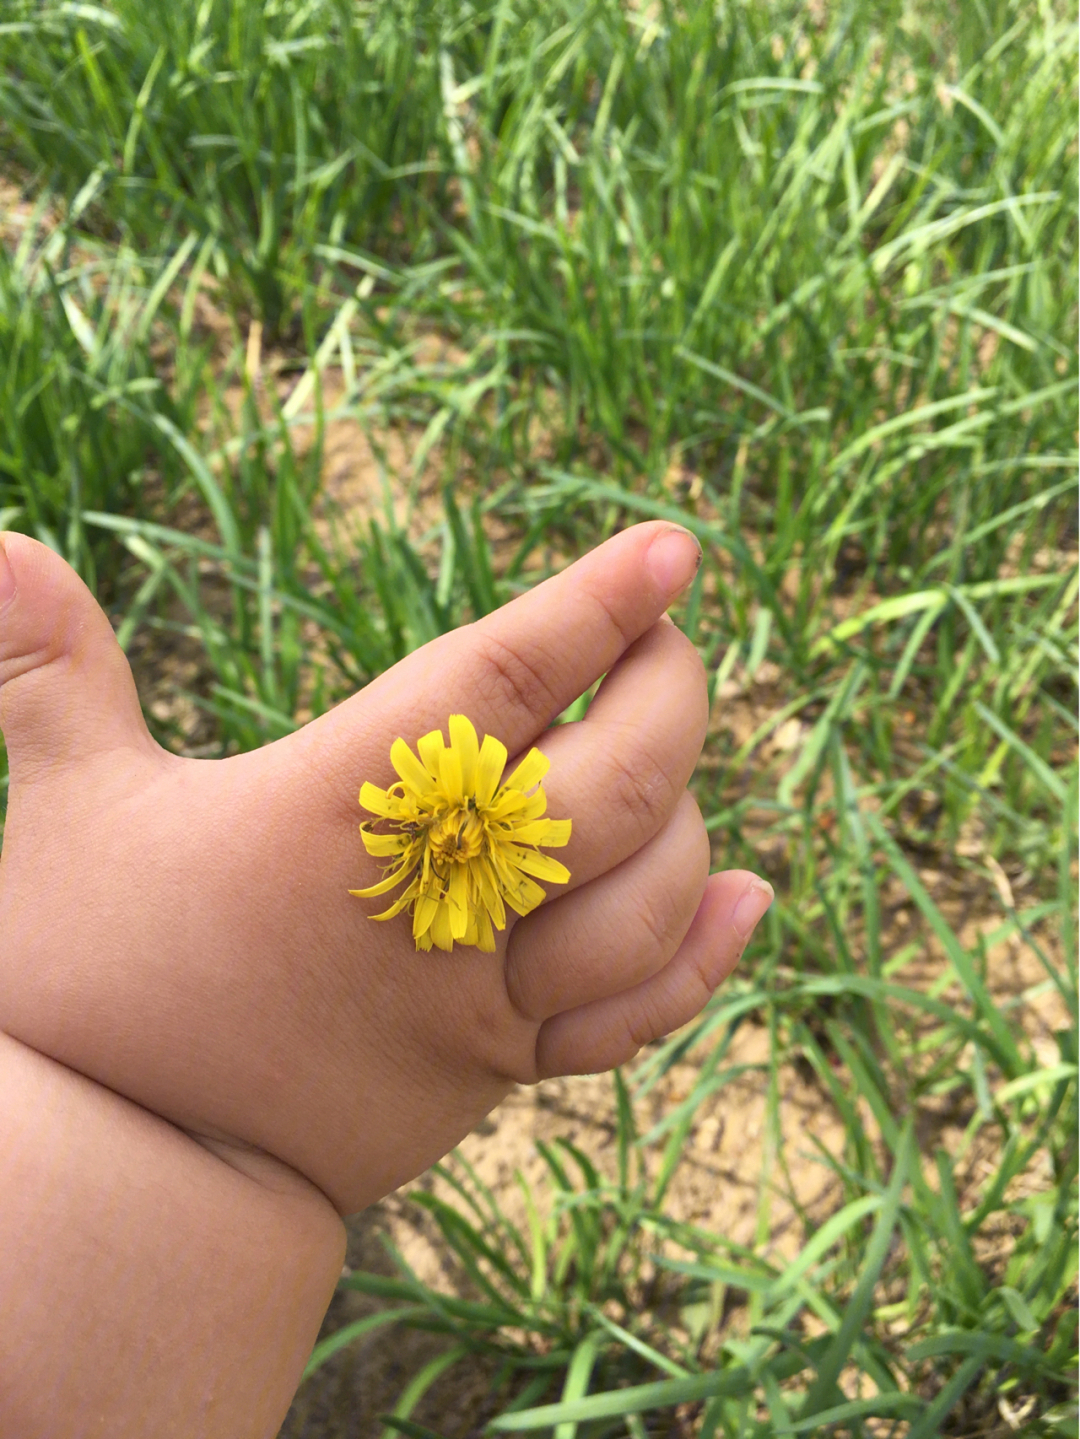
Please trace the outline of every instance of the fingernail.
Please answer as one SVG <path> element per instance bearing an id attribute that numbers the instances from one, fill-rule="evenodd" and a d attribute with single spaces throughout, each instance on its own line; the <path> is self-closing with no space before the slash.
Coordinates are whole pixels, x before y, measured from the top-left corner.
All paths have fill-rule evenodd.
<path id="1" fill-rule="evenodd" d="M 0 610 L 4 609 L 14 597 L 16 592 L 16 584 L 15 577 L 7 557 L 2 540 L 0 540 Z"/>
<path id="2" fill-rule="evenodd" d="M 759 878 L 755 878 L 747 887 L 738 901 L 732 916 L 732 925 L 741 939 L 748 940 L 758 923 L 773 901 L 774 891 L 771 885 Z"/>
<path id="3" fill-rule="evenodd" d="M 651 575 L 664 594 L 673 598 L 682 592 L 691 582 L 700 564 L 702 556 L 701 546 L 695 536 L 687 530 L 673 526 L 655 538 L 647 551 L 646 563 Z"/>

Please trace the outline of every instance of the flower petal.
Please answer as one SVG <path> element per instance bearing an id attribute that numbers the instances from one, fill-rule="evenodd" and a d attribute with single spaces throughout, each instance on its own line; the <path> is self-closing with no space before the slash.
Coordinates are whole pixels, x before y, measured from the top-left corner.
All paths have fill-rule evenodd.
<path id="1" fill-rule="evenodd" d="M 431 928 L 431 935 L 436 947 L 447 951 L 452 950 L 454 939 L 451 927 L 449 907 L 445 904 L 439 904 Z"/>
<path id="2" fill-rule="evenodd" d="M 546 897 L 545 891 L 525 875 L 521 875 L 519 882 L 513 891 L 507 891 L 505 897 L 506 903 L 520 915 L 525 916 L 538 906 Z"/>
<path id="3" fill-rule="evenodd" d="M 421 760 L 430 773 L 434 776 L 439 774 L 439 755 L 445 747 L 443 736 L 440 730 L 435 730 L 421 737 L 417 743 L 417 749 Z"/>
<path id="4" fill-rule="evenodd" d="M 429 931 L 438 909 L 438 900 L 429 894 L 422 894 L 417 898 L 413 919 L 413 930 L 414 938 L 418 940 Z"/>
<path id="5" fill-rule="evenodd" d="M 529 752 L 504 783 L 504 788 L 522 791 L 532 790 L 543 778 L 550 768 L 550 760 L 534 747 Z"/>
<path id="6" fill-rule="evenodd" d="M 385 911 L 370 917 L 373 921 L 387 921 L 394 918 L 406 908 L 408 902 L 403 898 L 399 898 L 390 908 Z"/>
<path id="7" fill-rule="evenodd" d="M 440 783 L 442 792 L 452 805 L 461 805 L 464 801 L 461 757 L 457 749 L 444 749 L 440 755 Z"/>
<path id="8" fill-rule="evenodd" d="M 565 884 L 570 878 L 570 871 L 563 864 L 549 856 L 534 850 L 517 850 L 512 861 L 518 869 L 541 879 Z"/>
<path id="9" fill-rule="evenodd" d="M 489 915 L 498 929 L 504 928 L 506 923 L 505 910 L 500 886 L 495 871 L 488 860 L 481 858 L 472 866 L 480 904 Z"/>
<path id="10" fill-rule="evenodd" d="M 527 820 L 534 819 L 543 814 L 547 804 L 546 794 L 542 788 L 538 788 L 531 794 L 526 794 L 520 791 L 504 788 L 499 793 L 494 803 L 488 812 L 489 818 L 495 821 L 509 821 L 515 824 Z"/>
<path id="11" fill-rule="evenodd" d="M 349 893 L 358 897 L 368 898 L 380 895 L 393 888 L 405 878 L 415 866 L 415 860 L 411 861 L 406 857 L 405 861 L 381 880 L 373 885 L 364 889 L 350 890 Z"/>
<path id="12" fill-rule="evenodd" d="M 391 748 L 390 757 L 392 765 L 407 787 L 419 795 L 430 793 L 436 786 L 435 778 L 416 757 L 403 739 L 397 738 Z"/>
<path id="13" fill-rule="evenodd" d="M 495 942 L 490 919 L 486 911 L 479 911 L 476 917 L 477 936 L 476 945 L 482 951 L 491 953 L 495 952 Z"/>
<path id="14" fill-rule="evenodd" d="M 455 863 L 451 869 L 448 900 L 450 913 L 451 931 L 454 939 L 463 940 L 469 926 L 468 887 L 467 866 Z"/>
<path id="15" fill-rule="evenodd" d="M 476 781 L 476 803 L 481 807 L 489 806 L 499 786 L 499 782 L 507 761 L 507 751 L 505 746 L 489 733 L 484 739 L 479 754 Z"/>
<path id="16" fill-rule="evenodd" d="M 414 889 L 411 885 L 394 903 L 389 909 L 377 915 L 370 917 L 375 920 L 382 921 L 391 919 L 408 907 L 415 895 Z"/>
<path id="17" fill-rule="evenodd" d="M 466 797 L 475 794 L 477 765 L 479 756 L 479 744 L 476 731 L 470 720 L 462 715 L 451 715 L 449 719 L 450 746 L 455 749 L 460 758 L 463 791 Z"/>
<path id="18" fill-rule="evenodd" d="M 374 857 L 385 857 L 397 854 L 403 854 L 411 842 L 409 836 L 401 833 L 391 834 L 374 834 L 362 824 L 360 828 L 361 837 L 368 854 Z"/>
<path id="19" fill-rule="evenodd" d="M 364 782 L 359 792 L 359 802 L 362 807 L 375 814 L 385 818 L 397 818 L 400 813 L 400 801 L 386 791 L 369 782 Z"/>
<path id="20" fill-rule="evenodd" d="M 572 822 L 568 820 L 557 820 L 546 818 L 541 818 L 519 825 L 515 825 L 512 832 L 515 843 L 534 845 L 542 845 L 546 847 L 563 847 L 569 842 Z"/>

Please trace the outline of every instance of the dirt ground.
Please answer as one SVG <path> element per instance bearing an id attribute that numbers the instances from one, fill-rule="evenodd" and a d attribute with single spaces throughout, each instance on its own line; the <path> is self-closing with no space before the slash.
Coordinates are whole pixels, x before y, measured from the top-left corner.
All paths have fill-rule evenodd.
<path id="1" fill-rule="evenodd" d="M 719 1231 L 738 1243 L 753 1243 L 765 1146 L 768 1034 L 761 1026 L 744 1026 L 731 1050 L 730 1063 L 749 1067 L 703 1106 L 686 1148 L 666 1210 L 675 1217 Z M 461 1152 L 495 1194 L 510 1221 L 525 1225 L 524 1201 L 514 1175 L 519 1170 L 542 1203 L 545 1166 L 535 1146 L 538 1140 L 568 1139 L 580 1147 L 607 1177 L 615 1177 L 615 1115 L 612 1080 L 607 1075 L 566 1078 L 513 1092 L 461 1146 Z M 324 1367 L 299 1392 L 281 1439 L 373 1439 L 382 1432 L 377 1416 L 388 1410 L 419 1361 L 436 1353 L 443 1341 L 379 1331 Z M 407 1189 L 349 1221 L 349 1267 L 393 1273 L 377 1236 L 385 1231 L 426 1283 L 453 1288 L 456 1277 L 420 1214 L 410 1207 Z M 829 1213 L 834 1194 L 829 1174 L 811 1153 L 810 1134 L 839 1154 L 844 1136 L 834 1113 L 821 1103 L 821 1095 L 790 1066 L 781 1077 L 781 1120 L 786 1150 L 798 1155 L 793 1172 L 799 1202 L 821 1220 Z M 485 1402 L 489 1372 L 480 1365 L 459 1367 L 414 1416 L 452 1439 L 478 1435 L 492 1411 Z M 638 1109 L 639 1126 L 646 1128 L 689 1093 L 698 1072 L 695 1063 L 677 1066 Z M 802 1229 L 790 1200 L 779 1196 L 774 1205 L 772 1251 L 789 1256 L 797 1251 Z M 345 1292 L 336 1298 L 324 1332 L 372 1310 L 372 1301 Z M 445 1192 L 446 1186 L 425 1175 L 417 1184 Z"/>
<path id="2" fill-rule="evenodd" d="M 778 1075 L 780 1134 L 773 1133 L 768 1121 L 769 1033 L 761 1023 L 746 1022 L 737 1030 L 724 1065 L 735 1077 L 701 1104 L 665 1207 L 673 1218 L 694 1223 L 742 1245 L 754 1245 L 765 1172 L 771 1174 L 766 1260 L 793 1257 L 806 1235 L 838 1208 L 841 1190 L 814 1146 L 842 1155 L 844 1129 L 824 1088 L 803 1065 L 783 1064 Z M 616 1175 L 614 1091 L 610 1075 L 567 1078 L 515 1090 L 459 1148 L 513 1222 L 525 1225 L 525 1207 L 516 1177 L 519 1171 L 540 1202 L 547 1191 L 537 1142 L 566 1138 L 582 1148 L 607 1178 Z M 279 1439 L 377 1439 L 384 1431 L 378 1415 L 387 1413 L 412 1375 L 446 1345 L 440 1338 L 381 1328 L 331 1359 L 300 1388 Z M 449 1194 L 446 1184 L 430 1174 L 350 1221 L 346 1269 L 394 1274 L 380 1237 L 386 1234 L 424 1281 L 451 1292 L 467 1293 L 425 1216 L 408 1198 L 418 1188 Z M 1009 940 L 989 950 L 988 979 L 996 1000 L 1013 1002 L 1015 1019 L 1046 1064 L 1057 1060 L 1053 1031 L 1068 1022 L 1059 997 L 1042 986 L 1046 972 L 1032 948 Z M 492 1368 L 480 1361 L 458 1363 L 411 1415 L 451 1439 L 479 1439 L 487 1419 L 498 1411 L 489 1394 Z M 1000 925 L 984 888 L 938 875 L 936 897 L 967 943 Z M 956 1154 L 971 1114 L 956 1111 L 947 1101 L 920 1110 L 920 1144 L 929 1174 L 935 1148 Z M 695 1058 L 674 1067 L 635 1109 L 640 1131 L 644 1131 L 690 1093 L 699 1070 Z M 327 1335 L 376 1308 L 377 1301 L 344 1291 L 336 1296 L 322 1331 Z M 922 988 L 942 972 L 942 959 L 932 944 L 896 981 Z M 957 1176 L 962 1186 L 982 1186 L 991 1156 L 977 1138 Z M 900 933 L 911 921 L 900 890 L 882 896 Z M 1050 1177 L 1031 1173 L 1023 1187 L 1043 1187 Z M 1040 942 L 1056 961 L 1053 934 L 1040 933 Z M 782 1169 L 768 1164 L 777 1151 L 783 1155 Z"/>

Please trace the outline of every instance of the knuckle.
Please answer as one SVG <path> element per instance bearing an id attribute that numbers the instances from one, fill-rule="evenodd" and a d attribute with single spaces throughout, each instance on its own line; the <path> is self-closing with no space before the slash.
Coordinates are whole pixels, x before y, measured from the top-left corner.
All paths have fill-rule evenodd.
<path id="1" fill-rule="evenodd" d="M 660 1022 L 660 1018 L 652 1006 L 643 1006 L 627 1017 L 625 1027 L 628 1043 L 632 1045 L 634 1053 L 661 1037 L 667 1031 Z"/>
<path id="2" fill-rule="evenodd" d="M 549 1016 L 551 1011 L 548 999 L 548 974 L 530 963 L 531 956 L 514 947 L 512 934 L 504 965 L 507 996 L 515 1015 L 531 1023 L 540 1023 Z"/>
<path id="3" fill-rule="evenodd" d="M 612 637 L 623 651 L 638 638 L 639 632 L 636 627 L 628 624 L 626 615 L 622 613 L 610 601 L 601 590 L 590 590 L 589 595 L 598 613 L 610 628 Z"/>
<path id="4" fill-rule="evenodd" d="M 551 688 L 537 664 L 499 639 L 489 634 L 482 634 L 479 638 L 480 650 L 479 661 L 486 671 L 496 704 L 500 704 L 510 711 L 522 711 L 531 716 L 544 721 L 559 712 L 559 706 Z"/>
<path id="5" fill-rule="evenodd" d="M 515 1085 L 532 1085 L 538 1080 L 535 1051 L 539 1024 L 525 1019 L 500 997 L 487 999 L 470 990 L 468 1004 L 457 1009 L 457 1023 L 447 1027 L 448 1038 L 440 1045 L 441 1059 L 451 1073 L 461 1071 L 462 1054 L 460 1045 L 454 1043 L 453 1035 L 470 1034 L 469 1059 L 485 1082 L 507 1089 Z"/>
<path id="6" fill-rule="evenodd" d="M 516 1086 L 527 1087 L 539 1083 L 545 1076 L 540 1065 L 537 1042 L 535 1038 L 530 1046 L 525 1046 L 519 1051 L 500 1058 L 490 1064 L 490 1070 L 497 1080 L 509 1089 Z"/>
<path id="7" fill-rule="evenodd" d="M 13 642 L 0 646 L 0 686 L 7 686 L 17 679 L 32 673 L 41 673 L 69 665 L 70 657 L 66 651 L 62 636 L 52 634 L 45 638 L 40 644 L 30 648 L 22 648 Z"/>
<path id="8" fill-rule="evenodd" d="M 683 790 L 679 796 L 675 812 L 668 824 L 674 844 L 678 846 L 678 867 L 675 873 L 681 894 L 688 898 L 692 893 L 698 901 L 708 878 L 711 861 L 711 847 L 709 835 L 696 798 L 689 790 Z"/>
<path id="9" fill-rule="evenodd" d="M 704 661 L 696 645 L 681 630 L 675 629 L 685 661 L 692 672 L 694 680 L 702 695 L 703 702 L 707 700 L 708 677 Z"/>
<path id="10" fill-rule="evenodd" d="M 693 951 L 686 955 L 683 986 L 681 986 L 680 1001 L 681 1015 L 677 1023 L 688 1023 L 710 1000 L 716 988 L 716 982 L 711 978 L 706 953 Z"/>
<path id="11" fill-rule="evenodd" d="M 703 660 L 697 648 L 681 630 L 671 626 L 674 633 L 669 642 L 676 651 L 678 660 L 683 669 L 683 674 L 679 682 L 679 688 L 682 699 L 685 731 L 694 731 L 703 739 L 707 727 L 709 714 L 708 693 L 708 679 Z"/>
<path id="12" fill-rule="evenodd" d="M 666 952 L 671 948 L 672 937 L 675 933 L 679 910 L 678 898 L 668 886 L 653 893 L 639 895 L 636 916 L 649 948 Z"/>
<path id="13" fill-rule="evenodd" d="M 667 817 L 677 800 L 679 794 L 668 775 L 636 737 L 631 734 L 612 747 L 609 758 L 616 802 L 627 811 L 641 817 L 643 831 L 656 831 Z"/>
<path id="14" fill-rule="evenodd" d="M 627 1016 L 625 1022 L 626 1032 L 638 1049 L 663 1037 L 687 1023 L 702 1010 L 712 996 L 715 987 L 701 964 L 692 959 L 680 968 L 676 993 L 665 996 L 641 997 L 639 1002 Z"/>

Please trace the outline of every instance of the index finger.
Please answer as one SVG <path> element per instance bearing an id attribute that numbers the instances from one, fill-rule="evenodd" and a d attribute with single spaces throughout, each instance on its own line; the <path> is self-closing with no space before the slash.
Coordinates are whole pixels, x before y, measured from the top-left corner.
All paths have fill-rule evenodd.
<path id="1" fill-rule="evenodd" d="M 496 735 L 513 755 L 534 741 L 568 705 L 607 672 L 688 585 L 700 563 L 701 549 L 692 533 L 666 522 L 653 520 L 621 532 L 560 573 L 481 620 L 429 643 L 303 732 L 321 744 L 349 739 L 348 768 L 374 780 L 389 772 L 389 743 L 399 735 L 411 743 L 433 728 L 445 729 L 450 713 L 466 714 L 480 732 Z"/>

